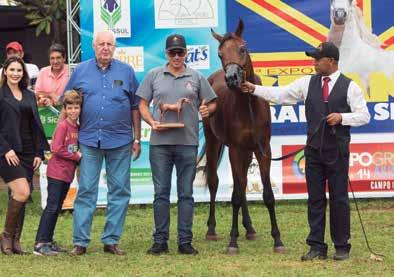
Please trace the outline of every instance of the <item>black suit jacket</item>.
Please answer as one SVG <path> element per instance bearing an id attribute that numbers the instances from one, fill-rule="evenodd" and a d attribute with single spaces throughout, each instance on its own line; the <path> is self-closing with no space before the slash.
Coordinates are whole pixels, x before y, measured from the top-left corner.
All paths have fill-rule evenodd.
<path id="1" fill-rule="evenodd" d="M 14 97 L 10 89 L 6 83 L 0 89 L 0 157 L 5 155 L 8 151 L 13 150 L 16 152 L 22 152 L 23 147 L 20 132 L 20 122 L 21 116 L 19 108 L 16 106 L 15 101 L 10 97 Z M 34 93 L 24 88 L 22 91 L 23 96 L 27 99 L 31 106 L 34 119 L 32 122 L 33 126 L 32 127 L 33 135 L 32 133 L 34 147 L 36 152 L 36 155 L 42 159 L 44 159 L 44 151 L 50 149 L 46 139 L 44 131 L 39 115 L 36 100 Z"/>

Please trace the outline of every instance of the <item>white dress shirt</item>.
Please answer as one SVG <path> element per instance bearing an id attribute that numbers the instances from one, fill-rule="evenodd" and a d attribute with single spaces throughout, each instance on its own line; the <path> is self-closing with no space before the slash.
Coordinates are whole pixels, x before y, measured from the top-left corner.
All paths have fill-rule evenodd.
<path id="1" fill-rule="evenodd" d="M 307 97 L 311 76 L 304 76 L 285 86 L 274 87 L 262 86 L 257 85 L 253 94 L 266 100 L 278 104 L 294 104 L 301 101 L 305 101 Z M 351 111 L 350 113 L 341 113 L 342 119 L 341 125 L 354 126 L 360 126 L 368 123 L 370 119 L 370 115 L 360 87 L 353 81 L 351 81 L 347 93 L 347 103 L 350 107 Z M 328 83 L 329 87 L 329 94 L 331 93 L 332 89 L 341 73 L 337 69 L 337 71 L 328 76 L 332 80 Z M 322 84 L 323 86 L 323 79 Z"/>

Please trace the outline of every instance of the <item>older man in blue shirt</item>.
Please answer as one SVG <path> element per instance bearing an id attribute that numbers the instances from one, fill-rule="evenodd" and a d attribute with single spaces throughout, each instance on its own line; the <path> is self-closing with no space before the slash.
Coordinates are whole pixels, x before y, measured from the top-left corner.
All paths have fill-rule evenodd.
<path id="1" fill-rule="evenodd" d="M 134 160 L 138 158 L 141 150 L 140 143 L 140 137 L 141 121 L 138 109 L 139 99 L 135 94 L 138 84 L 132 67 L 113 58 L 115 47 L 115 38 L 113 33 L 109 31 L 101 31 L 96 34 L 93 41 L 93 46 L 96 57 L 81 63 L 75 68 L 65 90 L 75 89 L 81 92 L 83 96 L 83 108 L 81 113 L 79 139 L 82 156 L 80 167 L 80 177 L 78 193 L 74 205 L 74 214 L 73 239 L 74 247 L 70 254 L 75 255 L 85 254 L 87 246 L 90 241 L 90 234 L 93 215 L 96 208 L 98 193 L 98 186 L 100 174 L 104 159 L 106 169 L 108 192 L 107 219 L 101 239 L 104 245 L 104 252 L 120 255 L 126 254 L 116 246 L 121 236 L 130 196 L 130 170 L 131 152 L 133 152 Z"/>

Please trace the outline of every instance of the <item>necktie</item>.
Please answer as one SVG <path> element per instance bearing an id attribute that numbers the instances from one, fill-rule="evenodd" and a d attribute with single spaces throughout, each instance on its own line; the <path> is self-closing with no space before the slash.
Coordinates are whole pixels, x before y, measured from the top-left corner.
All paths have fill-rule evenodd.
<path id="1" fill-rule="evenodd" d="M 323 88 L 322 86 L 323 98 L 324 102 L 327 102 L 328 100 L 329 92 L 329 88 L 328 84 L 331 80 L 330 77 L 324 77 L 323 80 Z"/>

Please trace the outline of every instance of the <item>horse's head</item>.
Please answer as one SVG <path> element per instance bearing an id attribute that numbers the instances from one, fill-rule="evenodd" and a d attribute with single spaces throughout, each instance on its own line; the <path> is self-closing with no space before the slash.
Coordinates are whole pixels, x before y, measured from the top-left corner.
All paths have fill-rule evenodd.
<path id="1" fill-rule="evenodd" d="M 350 11 L 353 0 L 331 0 L 331 18 L 333 22 L 337 25 L 344 25 L 346 21 Z"/>
<path id="2" fill-rule="evenodd" d="M 242 34 L 244 26 L 243 21 L 239 19 L 238 27 L 234 33 L 228 33 L 223 36 L 216 33 L 211 29 L 212 34 L 215 39 L 220 42 L 218 54 L 221 60 L 222 66 L 225 72 L 225 79 L 228 87 L 232 89 L 240 88 L 241 85 L 245 80 L 250 70 L 251 62 L 249 54 L 245 42 L 242 38 Z"/>

